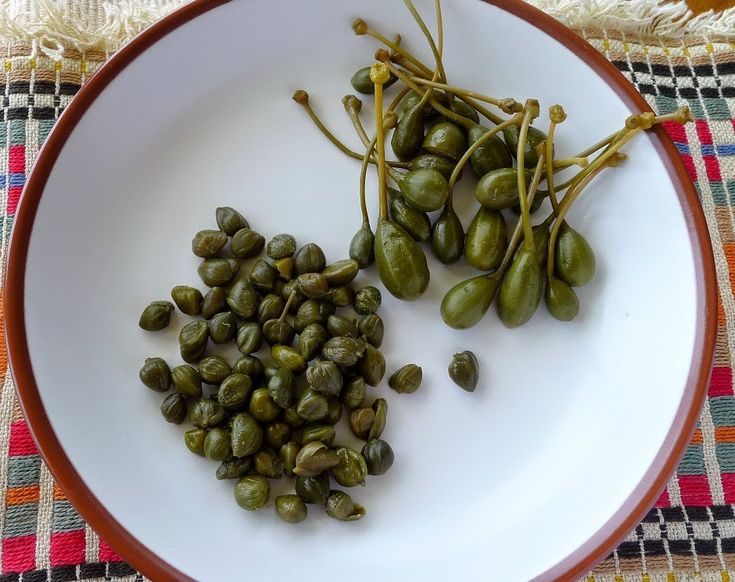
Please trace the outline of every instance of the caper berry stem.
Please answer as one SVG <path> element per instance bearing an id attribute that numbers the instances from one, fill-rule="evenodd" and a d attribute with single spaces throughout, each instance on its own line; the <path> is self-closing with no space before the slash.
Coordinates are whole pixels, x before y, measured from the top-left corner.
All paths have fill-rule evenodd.
<path id="1" fill-rule="evenodd" d="M 430 80 L 416 75 L 411 75 L 411 80 L 418 84 L 443 90 L 459 97 L 464 97 L 473 98 L 478 100 L 498 107 L 506 113 L 511 114 L 522 111 L 523 107 L 522 104 L 511 98 L 506 98 L 500 99 L 488 96 L 474 91 L 443 83 Z"/>
<path id="2" fill-rule="evenodd" d="M 535 252 L 535 244 L 533 236 L 532 227 L 527 196 L 525 169 L 525 152 L 528 129 L 532 120 L 538 116 L 538 102 L 534 100 L 528 100 L 526 103 L 520 128 L 516 155 L 518 171 L 517 172 L 517 183 L 521 214 L 521 222 L 523 226 L 524 236 L 524 244 L 530 253 Z"/>
<path id="3" fill-rule="evenodd" d="M 446 81 L 446 73 L 443 66 L 441 52 L 438 48 L 425 22 L 411 0 L 403 0 L 405 5 L 409 11 L 426 38 L 435 59 L 436 66 L 436 70 L 439 74 L 439 78 Z M 442 22 L 440 0 L 435 0 L 435 8 L 438 32 L 437 36 L 441 45 L 443 45 L 443 26 Z"/>
<path id="4" fill-rule="evenodd" d="M 392 41 L 377 31 L 368 26 L 364 19 L 358 18 L 352 24 L 353 31 L 358 35 L 363 35 L 367 34 L 383 44 L 395 52 L 399 52 L 414 65 L 428 76 L 432 75 L 433 71 L 409 52 L 401 49 L 398 44 Z"/>
<path id="5" fill-rule="evenodd" d="M 561 105 L 556 105 L 551 107 L 549 111 L 550 115 L 550 120 L 546 143 L 546 158 L 553 161 L 555 127 L 566 119 L 566 114 Z M 554 185 L 554 178 L 553 163 L 546 164 L 546 182 L 548 194 L 554 212 L 557 213 L 559 205 Z"/>
<path id="6" fill-rule="evenodd" d="M 359 137 L 365 146 L 371 151 L 370 155 L 372 155 L 372 150 L 375 146 L 370 147 L 370 142 L 363 124 L 359 116 L 361 102 L 355 95 L 348 95 L 343 98 L 343 103 L 348 114 Z M 386 118 L 389 113 L 393 113 L 405 97 L 411 90 L 409 87 L 404 87 L 395 97 L 386 110 Z M 407 165 L 400 162 L 386 162 L 390 165 L 394 165 L 398 167 L 407 167 Z M 387 129 L 390 125 L 385 119 L 384 123 Z M 357 104 L 354 100 L 360 103 L 360 108 Z"/>
<path id="7" fill-rule="evenodd" d="M 368 145 L 361 166 L 359 191 L 360 201 L 360 208 L 362 216 L 363 224 L 370 227 L 369 212 L 368 214 L 366 199 L 366 180 L 368 164 L 369 159 L 375 148 L 377 141 L 377 135 Z"/>
<path id="8" fill-rule="evenodd" d="M 278 319 L 279 323 L 280 322 L 284 321 L 293 303 L 297 296 L 297 291 L 295 288 L 289 295 L 288 299 L 281 314 Z"/>
<path id="9" fill-rule="evenodd" d="M 371 66 L 370 76 L 375 86 L 375 109 L 376 131 L 376 144 L 378 164 L 379 188 L 380 220 L 388 220 L 387 180 L 386 176 L 385 149 L 385 135 L 383 121 L 383 84 L 389 79 L 389 71 L 387 66 L 383 63 L 378 62 Z"/>

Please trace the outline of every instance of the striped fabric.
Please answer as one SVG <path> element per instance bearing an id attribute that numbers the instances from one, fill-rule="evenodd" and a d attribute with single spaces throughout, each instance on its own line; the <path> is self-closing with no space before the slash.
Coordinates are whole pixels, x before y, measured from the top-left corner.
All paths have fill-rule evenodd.
<path id="1" fill-rule="evenodd" d="M 719 285 L 718 334 L 715 367 L 699 426 L 673 479 L 650 513 L 607 560 L 588 575 L 588 581 L 656 581 L 697 580 L 728 581 L 735 572 L 735 394 L 733 390 L 733 362 L 735 343 L 735 149 L 735 45 L 715 39 L 668 43 L 658 39 L 631 39 L 609 31 L 579 31 L 626 75 L 659 113 L 667 113 L 686 103 L 698 117 L 695 125 L 667 127 L 699 192 L 713 239 Z M 4 338 L 0 337 L 0 364 L 4 379 L 0 393 L 0 581 L 137 580 L 143 579 L 83 522 L 57 487 L 38 454 L 16 402 L 12 382 L 8 374 Z M 22 188 L 43 141 L 62 110 L 86 79 L 107 59 L 104 53 L 66 50 L 60 62 L 33 53 L 30 45 L 16 44 L 0 48 L 0 93 L 2 97 L 0 127 L 0 269 L 4 269 L 9 235 Z M 0 320 L 2 316 L 2 295 L 0 291 Z"/>

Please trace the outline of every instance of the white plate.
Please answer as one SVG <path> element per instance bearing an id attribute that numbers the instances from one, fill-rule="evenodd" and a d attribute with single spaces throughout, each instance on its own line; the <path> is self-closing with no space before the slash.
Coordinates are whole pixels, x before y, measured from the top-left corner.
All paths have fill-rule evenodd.
<path id="1" fill-rule="evenodd" d="M 358 163 L 341 155 L 318 134 L 290 94 L 305 87 L 328 124 L 356 149 L 360 148 L 340 103 L 355 69 L 370 63 L 376 42 L 352 34 L 349 23 L 357 15 L 390 34 L 400 30 L 406 43 L 431 62 L 423 39 L 400 2 L 245 0 L 217 6 L 206 1 L 178 13 L 126 48 L 70 106 L 30 181 L 18 217 L 9 276 L 10 348 L 24 406 L 44 454 L 73 501 L 131 562 L 153 577 L 177 576 L 171 568 L 198 580 L 278 579 L 361 580 L 522 580 L 578 572 L 603 555 L 656 497 L 692 429 L 711 360 L 714 312 L 711 257 L 702 218 L 678 164 L 667 160 L 659 136 L 642 136 L 627 148 L 629 163 L 596 179 L 568 217 L 597 251 L 599 273 L 593 283 L 580 291 L 582 314 L 572 325 L 556 322 L 541 309 L 528 326 L 506 330 L 493 312 L 471 332 L 453 331 L 442 324 L 437 307 L 446 288 L 472 272 L 464 263 L 447 269 L 430 259 L 432 282 L 424 297 L 410 305 L 384 295 L 388 371 L 410 361 L 424 366 L 424 386 L 414 395 L 396 395 L 384 385 L 371 393 L 388 398 L 391 411 L 385 437 L 395 448 L 397 462 L 387 475 L 349 493 L 369 511 L 359 523 L 337 523 L 312 506 L 308 522 L 296 528 L 281 523 L 271 508 L 256 514 L 239 510 L 232 497 L 233 483 L 214 480 L 215 465 L 186 451 L 181 428 L 161 422 L 158 396 L 140 385 L 136 373 L 145 356 L 159 355 L 178 365 L 176 332 L 187 319 L 177 314 L 169 331 L 150 335 L 137 327 L 138 314 L 149 300 L 166 299 L 175 284 L 200 284 L 189 248 L 193 232 L 214 226 L 214 207 L 225 204 L 239 208 L 265 237 L 291 231 L 301 243 L 318 241 L 331 260 L 341 259 L 359 222 L 357 203 Z M 631 91 L 589 47 L 531 9 L 510 2 L 509 7 L 539 22 L 564 43 L 509 12 L 476 0 L 445 2 L 446 68 L 453 82 L 495 94 L 564 104 L 570 118 L 558 131 L 557 151 L 570 155 L 619 127 L 631 110 Z M 446 369 L 454 351 L 471 348 L 481 361 L 481 382 L 475 394 L 462 392 L 448 380 Z M 465 181 L 457 196 L 467 226 L 472 196 Z M 377 282 L 372 270 L 359 278 L 360 284 Z M 432 3 L 421 0 L 417 6 L 429 16 Z M 365 120 L 371 119 L 370 99 L 365 99 Z"/>

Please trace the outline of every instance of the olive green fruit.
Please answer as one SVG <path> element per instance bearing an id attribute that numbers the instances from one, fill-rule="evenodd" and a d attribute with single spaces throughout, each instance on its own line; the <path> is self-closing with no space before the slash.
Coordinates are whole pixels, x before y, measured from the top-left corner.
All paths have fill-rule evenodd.
<path id="1" fill-rule="evenodd" d="M 525 154 L 524 160 L 526 168 L 534 168 L 538 162 L 538 156 L 537 147 L 547 140 L 547 134 L 531 125 L 528 129 L 527 138 L 524 150 Z M 514 157 L 516 156 L 520 129 L 517 125 L 512 125 L 503 130 L 505 142 Z"/>
<path id="2" fill-rule="evenodd" d="M 410 161 L 408 167 L 409 170 L 415 170 L 423 168 L 439 171 L 448 181 L 451 176 L 456 164 L 455 162 L 446 158 L 436 155 L 424 153 L 417 156 Z"/>
<path id="3" fill-rule="evenodd" d="M 293 235 L 282 233 L 274 236 L 267 244 L 266 251 L 269 258 L 276 260 L 293 256 L 296 250 L 296 241 Z"/>
<path id="4" fill-rule="evenodd" d="M 359 438 L 365 440 L 369 434 L 375 418 L 375 412 L 372 408 L 364 407 L 359 407 L 351 410 L 348 418 L 350 427 L 354 435 Z"/>
<path id="5" fill-rule="evenodd" d="M 312 441 L 301 447 L 296 457 L 293 473 L 298 476 L 307 477 L 314 477 L 325 471 L 334 467 L 342 461 L 336 451 L 329 449 L 322 443 L 318 441 Z"/>
<path id="6" fill-rule="evenodd" d="M 281 299 L 284 301 L 284 306 L 290 302 L 288 313 L 295 314 L 306 299 L 298 292 L 297 280 L 293 279 L 287 282 L 286 282 L 280 294 Z"/>
<path id="7" fill-rule="evenodd" d="M 479 366 L 477 358 L 473 352 L 466 350 L 466 351 L 455 353 L 449 365 L 448 370 L 449 376 L 457 386 L 468 392 L 474 392 L 478 383 L 479 375 Z"/>
<path id="8" fill-rule="evenodd" d="M 283 300 L 280 296 L 273 293 L 268 293 L 260 302 L 257 312 L 257 319 L 262 326 L 267 320 L 276 319 L 284 312 L 285 304 Z"/>
<path id="9" fill-rule="evenodd" d="M 278 277 L 278 273 L 267 260 L 261 258 L 256 260 L 250 271 L 249 278 L 250 282 L 256 290 L 262 293 L 267 293 L 273 291 L 275 283 Z"/>
<path id="10" fill-rule="evenodd" d="M 354 338 L 347 336 L 342 337 L 335 337 L 328 340 L 324 345 L 322 349 L 322 354 L 326 359 L 331 361 L 340 366 L 351 366 L 357 363 L 364 353 L 366 348 L 367 343 L 363 340 Z"/>
<path id="11" fill-rule="evenodd" d="M 245 319 L 251 319 L 255 317 L 258 308 L 259 300 L 255 287 L 251 282 L 245 279 L 238 279 L 231 288 L 227 297 L 227 303 L 235 314 Z"/>
<path id="12" fill-rule="evenodd" d="M 548 258 L 548 247 L 550 236 L 549 229 L 544 224 L 540 224 L 533 227 L 533 234 L 536 258 L 540 269 L 545 269 Z"/>
<path id="13" fill-rule="evenodd" d="M 326 503 L 326 511 L 327 515 L 340 521 L 356 521 L 362 518 L 367 513 L 361 505 L 354 503 L 348 494 L 337 490 L 330 490 Z"/>
<path id="14" fill-rule="evenodd" d="M 184 325 L 180 331 L 179 338 L 179 344 L 181 357 L 186 362 L 196 362 L 203 357 L 207 346 L 209 335 L 209 329 L 206 321 L 198 320 L 200 321 L 193 321 Z"/>
<path id="15" fill-rule="evenodd" d="M 364 337 L 366 341 L 378 349 L 382 345 L 384 334 L 384 324 L 382 318 L 376 314 L 365 314 L 358 320 L 357 329 L 360 336 Z"/>
<path id="16" fill-rule="evenodd" d="M 208 286 L 213 287 L 226 285 L 233 279 L 239 270 L 239 261 L 230 257 L 225 258 L 214 258 L 206 259 L 198 266 L 198 273 L 202 281 Z"/>
<path id="17" fill-rule="evenodd" d="M 316 421 L 326 418 L 328 411 L 328 401 L 325 395 L 309 388 L 303 392 L 296 405 L 296 412 L 302 418 L 307 421 Z"/>
<path id="18" fill-rule="evenodd" d="M 199 398 L 202 394 L 202 382 L 198 371 L 191 366 L 186 364 L 175 367 L 171 372 L 171 376 L 174 387 L 181 395 L 193 398 Z"/>
<path id="19" fill-rule="evenodd" d="M 290 346 L 280 345 L 272 346 L 271 354 L 273 359 L 277 365 L 283 368 L 289 369 L 296 375 L 303 373 L 307 368 L 307 363 L 306 361 L 297 350 Z"/>
<path id="20" fill-rule="evenodd" d="M 297 495 L 302 499 L 304 503 L 315 504 L 324 504 L 329 494 L 330 482 L 329 473 L 322 473 L 314 477 L 297 477 L 295 481 L 295 490 Z"/>
<path id="21" fill-rule="evenodd" d="M 524 245 L 522 251 L 516 255 L 501 284 L 498 293 L 497 311 L 502 322 L 509 328 L 517 327 L 527 322 L 533 315 L 538 307 L 541 298 L 543 283 L 542 271 L 539 267 L 535 254 L 529 251 Z"/>
<path id="22" fill-rule="evenodd" d="M 398 186 L 407 203 L 416 209 L 427 212 L 432 212 L 440 209 L 445 203 L 449 195 L 449 190 L 447 179 L 437 170 L 423 168 L 412 170 L 399 176 Z"/>
<path id="23" fill-rule="evenodd" d="M 232 454 L 230 431 L 220 428 L 213 428 L 208 432 L 204 442 L 204 456 L 211 460 L 218 461 L 223 461 L 230 458 Z"/>
<path id="24" fill-rule="evenodd" d="M 277 421 L 269 424 L 265 430 L 265 442 L 271 449 L 278 450 L 290 440 L 291 432 L 289 425 L 281 421 Z"/>
<path id="25" fill-rule="evenodd" d="M 444 209 L 441 214 L 433 224 L 431 234 L 431 244 L 434 254 L 441 263 L 445 264 L 452 264 L 457 262 L 463 255 L 465 242 L 465 235 L 462 223 L 451 205 L 445 205 Z"/>
<path id="26" fill-rule="evenodd" d="M 232 458 L 222 461 L 218 467 L 215 474 L 216 478 L 220 480 L 240 478 L 247 474 L 250 469 L 252 461 L 250 457 L 240 459 L 236 458 Z"/>
<path id="27" fill-rule="evenodd" d="M 279 368 L 268 380 L 267 388 L 272 400 L 279 406 L 285 409 L 289 408 L 294 404 L 296 396 L 296 387 L 294 381 L 294 374 L 289 368 Z"/>
<path id="28" fill-rule="evenodd" d="M 518 171 L 514 168 L 500 168 L 502 169 L 493 170 L 484 175 L 477 183 L 475 191 L 475 196 L 478 202 L 484 207 L 490 209 L 498 210 L 509 208 L 518 203 Z M 529 172 L 526 172 L 527 184 L 531 179 Z"/>
<path id="29" fill-rule="evenodd" d="M 544 202 L 544 196 L 537 195 L 534 199 L 529 208 L 529 214 L 534 214 L 540 209 Z M 521 214 L 520 204 L 517 204 L 512 207 L 512 211 L 517 215 Z"/>
<path id="30" fill-rule="evenodd" d="M 180 424 L 186 419 L 187 413 L 187 404 L 185 399 L 180 393 L 172 393 L 165 398 L 162 402 L 160 410 L 163 417 L 167 422 L 175 424 Z"/>
<path id="31" fill-rule="evenodd" d="M 387 419 L 388 404 L 386 400 L 382 398 L 378 398 L 373 403 L 372 408 L 375 414 L 374 419 L 369 431 L 367 439 L 369 440 L 378 439 L 383 433 Z"/>
<path id="32" fill-rule="evenodd" d="M 449 108 L 458 114 L 476 123 L 479 123 L 479 114 L 474 108 L 460 100 L 454 99 L 449 102 Z"/>
<path id="33" fill-rule="evenodd" d="M 219 228 L 221 230 L 230 236 L 234 235 L 238 230 L 249 227 L 247 220 L 238 212 L 232 208 L 224 206 L 226 207 L 218 207 L 216 210 L 216 221 Z"/>
<path id="34" fill-rule="evenodd" d="M 332 289 L 322 298 L 336 306 L 341 307 L 345 307 L 352 304 L 354 299 L 354 290 L 348 285 L 343 285 Z"/>
<path id="35" fill-rule="evenodd" d="M 380 220 L 378 224 L 377 233 L 375 240 L 375 255 L 378 272 L 382 282 L 391 294 L 400 299 L 411 301 L 417 299 L 428 287 L 430 275 L 425 255 L 422 249 L 403 228 L 388 220 Z"/>
<path id="36" fill-rule="evenodd" d="M 205 295 L 202 302 L 202 307 L 201 311 L 202 315 L 205 319 L 211 319 L 216 314 L 227 309 L 226 298 L 226 292 L 220 287 L 212 287 Z"/>
<path id="37" fill-rule="evenodd" d="M 232 373 L 231 367 L 225 359 L 219 356 L 208 356 L 200 361 L 198 366 L 200 375 L 203 381 L 210 384 L 219 384 Z"/>
<path id="38" fill-rule="evenodd" d="M 341 400 L 337 397 L 328 397 L 328 408 L 326 417 L 323 420 L 323 422 L 332 426 L 336 425 L 342 417 L 343 409 Z"/>
<path id="39" fill-rule="evenodd" d="M 139 327 L 147 331 L 157 331 L 166 328 L 169 324 L 174 307 L 172 303 L 168 301 L 153 301 L 143 311 L 139 319 Z"/>
<path id="40" fill-rule="evenodd" d="M 318 441 L 323 443 L 328 446 L 331 446 L 336 436 L 335 430 L 333 425 L 323 424 L 313 424 L 313 423 L 304 427 L 301 432 L 300 443 L 304 445 L 314 441 Z"/>
<path id="41" fill-rule="evenodd" d="M 337 447 L 336 452 L 339 459 L 339 463 L 330 469 L 332 475 L 339 484 L 346 487 L 351 487 L 359 485 L 364 485 L 367 474 L 367 468 L 365 460 L 360 453 L 348 447 Z"/>
<path id="42" fill-rule="evenodd" d="M 274 318 L 265 322 L 262 328 L 262 332 L 263 336 L 270 345 L 286 344 L 290 344 L 294 337 L 295 333 L 293 326 L 288 321 Z"/>
<path id="43" fill-rule="evenodd" d="M 293 476 L 293 470 L 296 465 L 296 457 L 301 448 L 300 445 L 295 442 L 290 442 L 281 447 L 279 451 L 279 455 L 283 461 L 284 465 L 284 474 L 289 477 Z"/>
<path id="44" fill-rule="evenodd" d="M 264 367 L 260 359 L 251 355 L 249 356 L 244 356 L 238 359 L 233 367 L 233 372 L 243 374 L 249 377 L 254 382 L 255 382 L 262 378 L 264 374 Z"/>
<path id="45" fill-rule="evenodd" d="M 549 313 L 556 319 L 560 321 L 571 321 L 578 315 L 580 305 L 579 300 L 573 288 L 564 281 L 556 277 L 552 277 L 547 282 L 545 293 L 545 300 Z"/>
<path id="46" fill-rule="evenodd" d="M 596 270 L 596 260 L 594 252 L 585 238 L 565 222 L 561 225 L 557 238 L 555 252 L 555 275 L 572 287 L 579 287 L 588 284 L 594 277 Z"/>
<path id="47" fill-rule="evenodd" d="M 480 178 L 491 171 L 512 166 L 512 158 L 509 150 L 499 136 L 495 135 L 488 139 L 475 149 L 471 155 L 470 160 L 470 164 L 476 176 Z M 468 131 L 468 143 L 470 147 L 485 134 L 489 129 L 479 125 L 474 125 Z"/>
<path id="48" fill-rule="evenodd" d="M 395 371 L 389 378 L 389 386 L 398 393 L 413 393 L 420 387 L 422 380 L 422 368 L 414 364 L 407 364 Z"/>
<path id="49" fill-rule="evenodd" d="M 374 94 L 375 89 L 375 85 L 370 77 L 370 65 L 357 70 L 350 80 L 352 87 L 358 92 L 362 94 Z M 383 88 L 387 88 L 396 82 L 397 78 L 391 72 L 389 79 L 383 84 Z"/>
<path id="50" fill-rule="evenodd" d="M 355 376 L 345 383 L 341 396 L 342 402 L 345 407 L 349 409 L 355 408 L 360 406 L 364 403 L 366 396 L 366 385 L 364 379 L 360 376 Z"/>
<path id="51" fill-rule="evenodd" d="M 355 295 L 353 305 L 356 312 L 361 315 L 371 314 L 377 312 L 382 302 L 382 296 L 379 290 L 373 286 L 367 286 L 360 289 Z"/>
<path id="52" fill-rule="evenodd" d="M 265 244 L 265 240 L 263 236 L 257 232 L 246 227 L 237 231 L 232 238 L 231 247 L 231 251 L 234 256 L 241 259 L 247 259 L 252 258 L 260 254 L 263 249 Z"/>
<path id="53" fill-rule="evenodd" d="M 253 388 L 253 383 L 250 377 L 241 373 L 233 373 L 224 379 L 220 385 L 217 394 L 218 401 L 225 409 L 232 410 L 238 410 L 244 407 L 247 403 Z"/>
<path id="54" fill-rule="evenodd" d="M 407 203 L 401 193 L 395 189 L 389 188 L 390 198 L 389 206 L 390 216 L 393 221 L 400 226 L 417 242 L 424 242 L 431 236 L 431 223 L 428 215 L 424 212 L 417 210 Z"/>
<path id="55" fill-rule="evenodd" d="M 262 344 L 262 338 L 263 336 L 260 324 L 256 322 L 247 322 L 238 327 L 236 341 L 238 349 L 243 355 L 249 355 L 259 350 Z"/>
<path id="56" fill-rule="evenodd" d="M 368 474 L 377 476 L 385 474 L 392 466 L 394 462 L 394 453 L 391 447 L 385 441 L 378 439 L 370 439 L 362 448 L 361 454 L 365 460 Z"/>
<path id="57" fill-rule="evenodd" d="M 219 230 L 208 230 L 202 230 L 196 233 L 192 240 L 192 251 L 194 255 L 203 258 L 211 258 L 218 254 L 229 240 L 227 234 Z"/>
<path id="58" fill-rule="evenodd" d="M 345 317 L 336 315 L 329 315 L 327 322 L 327 329 L 330 335 L 334 337 L 341 336 L 348 336 L 357 337 L 358 333 L 357 326 L 355 322 Z"/>
<path id="59" fill-rule="evenodd" d="M 423 113 L 423 109 L 416 106 L 405 111 L 401 116 L 394 130 L 391 140 L 391 144 L 393 151 L 398 159 L 402 161 L 407 161 L 414 157 L 419 153 L 424 136 Z"/>
<path id="60" fill-rule="evenodd" d="M 204 444 L 208 431 L 204 429 L 192 429 L 184 432 L 184 440 L 187 447 L 193 453 L 203 456 L 204 454 Z"/>
<path id="61" fill-rule="evenodd" d="M 271 421 L 278 417 L 282 409 L 275 402 L 270 395 L 268 388 L 258 388 L 252 393 L 249 405 L 249 413 L 257 420 L 266 423 Z"/>
<path id="62" fill-rule="evenodd" d="M 171 382 L 171 372 L 168 365 L 163 358 L 155 357 L 153 358 L 146 358 L 139 372 L 139 377 L 142 383 L 149 388 L 157 392 L 165 392 L 169 389 Z"/>
<path id="63" fill-rule="evenodd" d="M 236 337 L 237 329 L 237 325 L 235 317 L 232 312 L 227 311 L 218 313 L 211 318 L 208 323 L 209 331 L 209 336 L 214 343 L 219 344 L 228 343 Z"/>
<path id="64" fill-rule="evenodd" d="M 375 237 L 368 223 L 363 223 L 351 240 L 349 247 L 349 256 L 358 263 L 361 269 L 365 269 L 373 264 L 375 260 L 374 249 L 374 241 Z"/>
<path id="65" fill-rule="evenodd" d="M 480 321 L 488 310 L 494 299 L 501 280 L 497 273 L 489 276 L 483 275 L 475 277 L 459 282 L 446 293 L 441 304 L 441 317 L 446 324 L 455 329 L 467 329 L 472 327 Z"/>
<path id="66" fill-rule="evenodd" d="M 300 333 L 309 325 L 313 323 L 326 324 L 328 317 L 336 312 L 336 308 L 333 304 L 323 301 L 312 299 L 307 299 L 301 306 L 298 311 L 294 320 L 294 325 L 296 332 Z"/>
<path id="67" fill-rule="evenodd" d="M 298 288 L 301 293 L 307 297 L 316 298 L 325 294 L 330 288 L 325 276 L 321 273 L 310 272 L 299 275 L 297 279 Z"/>
<path id="68" fill-rule="evenodd" d="M 273 267 L 277 272 L 280 278 L 287 281 L 292 279 L 295 269 L 295 262 L 293 257 L 283 257 L 285 258 L 278 259 L 273 262 Z"/>
<path id="69" fill-rule="evenodd" d="M 507 224 L 501 212 L 480 207 L 470 225 L 466 235 L 464 252 L 465 258 L 470 265 L 479 270 L 489 271 L 498 267 L 502 261 L 508 244 Z"/>
<path id="70" fill-rule="evenodd" d="M 263 429 L 254 417 L 247 413 L 243 412 L 237 414 L 232 418 L 231 439 L 232 452 L 235 457 L 246 457 L 254 454 L 261 448 L 263 441 Z"/>
<path id="71" fill-rule="evenodd" d="M 340 370 L 335 363 L 328 361 L 323 361 L 312 364 L 306 371 L 306 377 L 311 389 L 319 393 L 329 396 L 339 396 L 343 385 L 343 378 Z"/>
<path id="72" fill-rule="evenodd" d="M 191 423 L 198 428 L 205 429 L 215 427 L 221 423 L 225 418 L 225 410 L 219 402 L 210 398 L 201 398 L 193 403 L 191 407 L 190 416 Z"/>
<path id="73" fill-rule="evenodd" d="M 326 268 L 326 259 L 323 251 L 316 243 L 309 243 L 299 248 L 294 257 L 296 274 L 300 275 L 306 273 L 320 273 Z"/>
<path id="74" fill-rule="evenodd" d="M 344 259 L 328 265 L 327 265 L 322 273 L 330 287 L 345 285 L 351 282 L 357 275 L 360 269 L 358 261 L 351 259 Z"/>
<path id="75" fill-rule="evenodd" d="M 201 292 L 197 289 L 189 286 L 180 285 L 174 287 L 171 292 L 171 296 L 179 310 L 184 313 L 191 316 L 198 315 L 201 311 L 203 297 Z"/>
<path id="76" fill-rule="evenodd" d="M 386 363 L 382 352 L 367 342 L 362 358 L 357 363 L 357 368 L 365 383 L 371 386 L 377 386 L 384 377 L 386 369 Z"/>
<path id="77" fill-rule="evenodd" d="M 447 158 L 455 162 L 459 160 L 467 149 L 467 137 L 464 130 L 456 124 L 447 121 L 443 121 L 432 126 L 427 133 L 423 141 L 422 146 L 423 150 L 429 153 Z"/>
<path id="78" fill-rule="evenodd" d="M 268 479 L 258 474 L 243 476 L 237 483 L 234 490 L 235 499 L 238 505 L 242 508 L 251 511 L 256 511 L 262 509 L 266 504 L 270 495 L 270 488 Z"/>
<path id="79" fill-rule="evenodd" d="M 308 509 L 306 505 L 298 495 L 292 494 L 287 494 L 275 497 L 275 505 L 276 511 L 281 520 L 287 523 L 296 524 L 303 522 L 307 517 L 308 513 Z"/>
<path id="80" fill-rule="evenodd" d="M 270 479 L 277 479 L 281 477 L 284 471 L 283 462 L 277 453 L 269 449 L 263 449 L 256 453 L 253 461 L 253 465 L 256 472 Z"/>
<path id="81" fill-rule="evenodd" d="M 321 352 L 321 349 L 329 338 L 329 335 L 322 325 L 318 323 L 313 323 L 306 326 L 299 335 L 298 342 L 299 352 L 305 360 L 309 361 Z"/>
<path id="82" fill-rule="evenodd" d="M 399 110 L 403 113 L 414 108 L 421 100 L 421 96 L 414 92 L 410 92 L 402 101 Z M 448 100 L 446 94 L 438 90 L 434 89 L 432 92 L 431 100 L 435 101 L 444 106 L 448 106 Z M 431 104 L 427 103 L 424 108 L 423 113 L 424 120 L 428 121 L 436 117 L 440 114 L 435 110 Z"/>

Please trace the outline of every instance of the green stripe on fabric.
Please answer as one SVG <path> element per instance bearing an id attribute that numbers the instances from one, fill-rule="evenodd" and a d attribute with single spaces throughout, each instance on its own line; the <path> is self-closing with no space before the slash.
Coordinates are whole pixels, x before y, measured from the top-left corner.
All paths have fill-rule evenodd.
<path id="1" fill-rule="evenodd" d="M 703 445 L 688 445 L 677 470 L 678 473 L 684 475 L 693 475 L 706 474 L 705 464 L 704 466 Z"/>
<path id="2" fill-rule="evenodd" d="M 19 119 L 14 119 L 9 121 L 10 145 L 25 145 L 26 141 L 26 137 L 25 128 L 26 121 Z"/>
<path id="3" fill-rule="evenodd" d="M 8 124 L 7 122 L 0 122 L 0 147 L 4 147 L 6 143 L 7 138 Z"/>
<path id="4" fill-rule="evenodd" d="M 53 532 L 63 532 L 74 531 L 85 528 L 85 524 L 83 520 L 72 506 L 69 501 L 64 500 L 54 501 L 53 510 L 52 528 Z"/>
<path id="5" fill-rule="evenodd" d="M 55 123 L 55 120 L 44 120 L 38 120 L 39 138 L 38 144 L 39 145 L 45 141 L 48 135 Z"/>
<path id="6" fill-rule="evenodd" d="M 721 472 L 728 473 L 735 472 L 735 443 L 718 443 L 716 446 L 716 455 L 720 466 Z"/>
<path id="7" fill-rule="evenodd" d="M 710 398 L 710 408 L 713 421 L 716 426 L 735 426 L 735 397 L 731 396 L 721 396 L 721 397 Z"/>
<path id="8" fill-rule="evenodd" d="M 38 504 L 34 502 L 25 504 L 10 506 L 5 509 L 5 523 L 2 534 L 3 538 L 32 535 L 36 534 L 37 524 Z"/>
<path id="9" fill-rule="evenodd" d="M 710 119 L 719 121 L 722 120 L 731 120 L 731 114 L 726 100 L 717 98 L 704 98 L 703 100 L 705 108 Z"/>
<path id="10" fill-rule="evenodd" d="M 674 112 L 679 106 L 677 99 L 661 95 L 655 97 L 656 108 L 657 114 L 662 115 Z"/>
<path id="11" fill-rule="evenodd" d="M 9 457 L 8 462 L 8 468 L 7 487 L 19 487 L 39 484 L 41 460 L 39 455 L 29 455 L 27 456 L 21 456 Z"/>
<path id="12" fill-rule="evenodd" d="M 710 189 L 712 193 L 713 199 L 716 205 L 720 206 L 724 206 L 728 204 L 728 196 L 725 190 L 724 184 L 721 182 L 710 182 Z M 728 188 L 731 193 L 732 189 Z"/>

